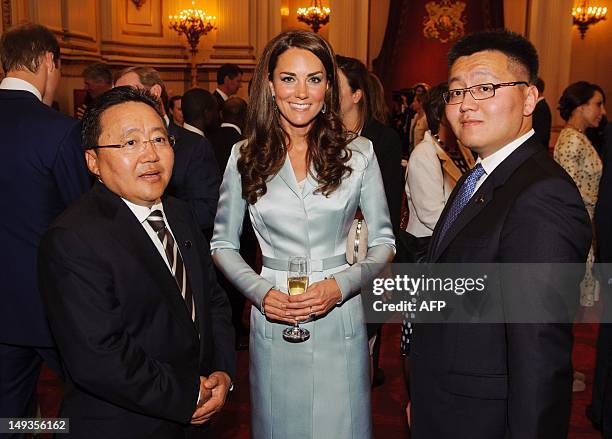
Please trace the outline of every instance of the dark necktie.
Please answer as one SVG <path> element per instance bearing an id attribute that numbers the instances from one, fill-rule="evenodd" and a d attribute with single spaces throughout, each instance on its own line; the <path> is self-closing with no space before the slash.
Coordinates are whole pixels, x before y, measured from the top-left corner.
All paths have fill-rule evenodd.
<path id="1" fill-rule="evenodd" d="M 193 321 L 195 321 L 195 309 L 192 294 L 188 283 L 186 270 L 180 253 L 177 245 L 170 232 L 166 227 L 163 216 L 162 210 L 155 210 L 148 216 L 147 221 L 154 231 L 155 231 L 163 246 L 173 275 L 176 281 L 189 313 Z"/>
<path id="2" fill-rule="evenodd" d="M 450 227 L 470 200 L 475 190 L 476 185 L 479 179 L 485 174 L 485 170 L 479 162 L 470 172 L 467 176 L 453 201 L 453 203 L 444 219 L 441 231 L 439 236 L 438 243 L 442 242 L 443 238 Z"/>

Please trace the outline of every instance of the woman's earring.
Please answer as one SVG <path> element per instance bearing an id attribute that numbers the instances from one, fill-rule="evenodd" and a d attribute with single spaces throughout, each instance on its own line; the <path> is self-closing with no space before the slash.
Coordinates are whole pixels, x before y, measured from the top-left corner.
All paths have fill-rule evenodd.
<path id="1" fill-rule="evenodd" d="M 326 104 L 325 101 L 321 111 L 322 114 L 325 114 L 327 110 Z"/>

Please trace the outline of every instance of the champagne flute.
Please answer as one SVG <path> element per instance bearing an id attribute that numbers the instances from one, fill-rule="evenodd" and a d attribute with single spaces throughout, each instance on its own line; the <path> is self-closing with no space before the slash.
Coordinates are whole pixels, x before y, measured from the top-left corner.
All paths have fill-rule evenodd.
<path id="1" fill-rule="evenodd" d="M 296 295 L 303 294 L 308 288 L 310 272 L 310 262 L 309 258 L 301 256 L 294 256 L 289 259 L 287 281 L 288 279 L 288 291 L 289 295 Z M 308 330 L 299 327 L 299 323 L 296 319 L 294 326 L 283 330 L 283 337 L 286 341 L 296 343 L 302 342 L 308 340 L 310 336 L 310 334 Z"/>

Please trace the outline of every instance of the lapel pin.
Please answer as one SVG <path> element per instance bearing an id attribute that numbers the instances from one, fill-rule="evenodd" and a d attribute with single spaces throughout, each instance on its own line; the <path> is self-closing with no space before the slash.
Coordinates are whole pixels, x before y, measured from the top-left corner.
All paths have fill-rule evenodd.
<path id="1" fill-rule="evenodd" d="M 193 243 L 189 240 L 185 241 L 184 245 L 186 248 L 190 248 L 192 244 Z"/>
<path id="2" fill-rule="evenodd" d="M 482 204 L 486 201 L 485 200 L 484 196 L 481 195 L 477 197 L 475 201 L 478 204 Z"/>

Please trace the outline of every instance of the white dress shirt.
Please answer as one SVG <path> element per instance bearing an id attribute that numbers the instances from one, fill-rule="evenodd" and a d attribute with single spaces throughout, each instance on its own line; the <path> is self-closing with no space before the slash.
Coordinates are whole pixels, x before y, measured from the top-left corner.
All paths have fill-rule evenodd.
<path id="1" fill-rule="evenodd" d="M 494 153 L 484 159 L 478 158 L 475 164 L 481 163 L 482 166 L 485 172 L 478 181 L 475 188 L 474 193 L 477 191 L 487 178 L 494 170 L 498 166 L 513 152 L 536 132 L 532 129 L 527 133 L 511 142 Z"/>
<path id="2" fill-rule="evenodd" d="M 225 122 L 224 122 L 219 126 L 222 127 L 229 127 L 234 128 L 241 136 L 242 134 L 241 129 L 236 125 L 231 123 Z"/>
<path id="3" fill-rule="evenodd" d="M 220 94 L 220 95 L 223 99 L 225 102 L 230 97 L 222 91 L 218 88 L 217 87 L 215 91 Z"/>
<path id="4" fill-rule="evenodd" d="M 185 122 L 184 121 L 183 128 L 187 130 L 195 133 L 201 135 L 199 136 L 205 137 L 204 132 L 198 128 Z"/>
<path id="5" fill-rule="evenodd" d="M 173 275 L 165 250 L 160 239 L 147 220 L 148 217 L 153 211 L 158 210 L 162 211 L 164 222 L 167 228 L 176 242 L 170 226 L 167 221 L 162 203 L 160 202 L 156 203 L 150 208 L 140 205 L 135 204 L 123 198 L 122 199 L 136 217 L 144 229 L 147 233 L 165 262 L 172 275 Z M 178 244 L 177 248 L 180 253 L 180 251 Z"/>
<path id="6" fill-rule="evenodd" d="M 26 91 L 31 93 L 35 95 L 38 99 L 38 100 L 42 101 L 42 97 L 41 93 L 35 86 L 28 82 L 19 78 L 9 77 L 4 78 L 0 84 L 0 89 L 11 90 Z"/>

